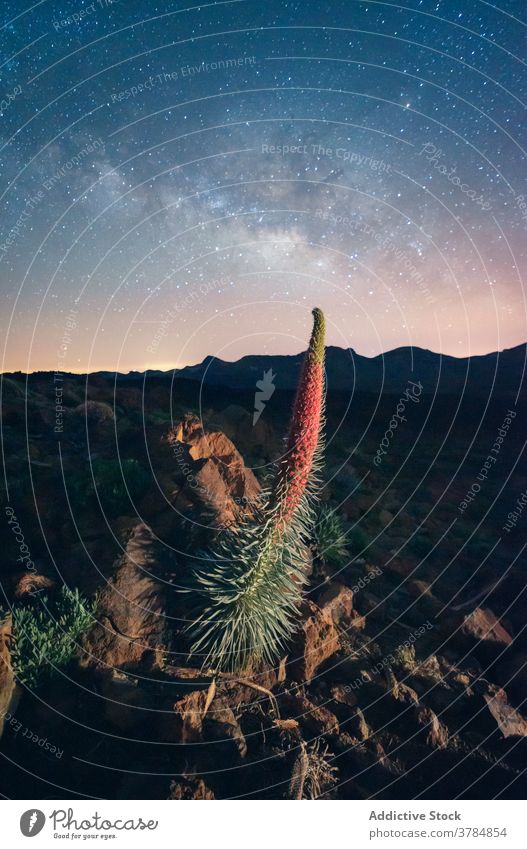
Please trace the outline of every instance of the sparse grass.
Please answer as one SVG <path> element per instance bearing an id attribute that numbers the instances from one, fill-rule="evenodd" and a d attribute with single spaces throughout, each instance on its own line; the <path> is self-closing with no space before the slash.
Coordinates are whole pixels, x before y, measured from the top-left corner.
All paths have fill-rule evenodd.
<path id="1" fill-rule="evenodd" d="M 338 781 L 338 771 L 337 767 L 332 765 L 333 758 L 329 752 L 327 746 L 321 746 L 319 737 L 308 748 L 307 754 L 308 762 L 306 779 L 304 785 L 304 793 L 303 798 L 314 800 L 320 798 L 324 793 L 328 793 Z"/>

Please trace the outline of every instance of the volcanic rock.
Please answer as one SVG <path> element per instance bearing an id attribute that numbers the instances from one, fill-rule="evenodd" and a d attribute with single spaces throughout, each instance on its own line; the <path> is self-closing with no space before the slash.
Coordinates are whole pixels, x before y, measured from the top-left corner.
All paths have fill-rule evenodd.
<path id="1" fill-rule="evenodd" d="M 333 620 L 331 606 L 321 608 L 311 601 L 306 601 L 303 606 L 304 617 L 300 629 L 297 634 L 292 652 L 291 674 L 293 678 L 299 681 L 311 681 L 320 665 L 338 651 L 340 646 L 338 633 Z"/>
<path id="2" fill-rule="evenodd" d="M 44 575 L 38 574 L 31 572 L 25 572 L 17 581 L 14 592 L 15 598 L 20 599 L 27 595 L 30 595 L 36 592 L 48 590 L 54 586 L 55 582 L 50 578 Z"/>
<path id="3" fill-rule="evenodd" d="M 486 641 L 497 644 L 504 648 L 511 645 L 513 641 L 511 636 L 507 632 L 493 612 L 488 608 L 481 608 L 477 607 L 472 613 L 465 617 L 462 627 L 463 634 L 479 641 Z"/>
<path id="4" fill-rule="evenodd" d="M 83 661 L 87 666 L 96 661 L 108 667 L 122 667 L 131 671 L 140 666 L 149 668 L 159 666 L 166 650 L 167 640 L 165 612 L 166 603 L 164 586 L 159 579 L 164 571 L 164 565 L 161 560 L 161 550 L 149 527 L 141 523 L 134 528 L 126 546 L 125 553 L 118 561 L 113 575 L 100 595 L 96 612 L 97 623 L 87 634 L 84 646 L 86 654 Z"/>
<path id="5" fill-rule="evenodd" d="M 500 689 L 493 695 L 485 694 L 484 698 L 491 713 L 504 737 L 515 736 L 519 736 L 523 737 L 527 736 L 527 721 L 509 704 L 507 696 L 504 690 Z"/>
<path id="6" fill-rule="evenodd" d="M 331 696 L 337 703 L 345 705 L 349 707 L 353 707 L 357 705 L 357 697 L 350 687 L 348 685 L 338 684 L 331 688 Z"/>
<path id="7" fill-rule="evenodd" d="M 357 615 L 353 605 L 354 595 L 353 590 L 338 582 L 334 582 L 325 590 L 318 600 L 318 605 L 325 613 L 329 613 L 335 626 L 345 630 L 353 626 L 353 621 Z"/>
<path id="8" fill-rule="evenodd" d="M 0 738 L 2 737 L 6 715 L 11 714 L 15 708 L 18 702 L 22 691 L 17 684 L 11 665 L 9 646 L 11 635 L 11 629 L 12 621 L 10 615 L 4 621 L 0 623 Z"/>
<path id="9" fill-rule="evenodd" d="M 230 405 L 224 410 L 215 414 L 208 420 L 208 424 L 211 428 L 221 430 L 240 449 L 246 454 L 256 452 L 262 457 L 277 456 L 280 452 L 280 441 L 277 437 L 273 427 L 263 414 L 253 426 L 253 413 L 238 405 Z"/>
<path id="10" fill-rule="evenodd" d="M 427 745 L 431 747 L 444 749 L 448 746 L 449 738 L 449 733 L 447 728 L 440 721 L 432 709 L 424 705 L 420 705 L 416 707 L 415 715 L 418 723 L 423 728 Z"/>
<path id="11" fill-rule="evenodd" d="M 314 704 L 306 695 L 300 693 L 287 696 L 282 703 L 286 706 L 289 713 L 293 713 L 293 717 L 299 724 L 309 735 L 316 736 L 339 733 L 339 723 L 336 716 L 329 710 L 325 707 Z"/>
<path id="12" fill-rule="evenodd" d="M 183 744 L 189 744 L 211 740 L 232 740 L 239 755 L 245 757 L 247 750 L 247 745 L 243 734 L 232 709 L 224 697 L 216 696 L 209 705 L 209 694 L 207 690 L 193 691 L 175 703 L 173 707 L 176 720 L 173 739 Z"/>
<path id="13" fill-rule="evenodd" d="M 195 415 L 188 414 L 179 425 L 171 429 L 163 439 L 172 447 L 178 468 L 184 479 L 184 491 L 198 504 L 203 506 L 214 515 L 216 524 L 223 527 L 231 524 L 242 515 L 251 513 L 260 502 L 261 489 L 259 483 L 251 470 L 246 467 L 243 458 L 229 438 L 223 432 L 205 432 L 201 422 Z"/>
<path id="14" fill-rule="evenodd" d="M 183 776 L 179 781 L 174 780 L 171 784 L 168 799 L 180 801 L 185 800 L 215 800 L 215 794 L 207 786 L 202 778 Z"/>
<path id="15" fill-rule="evenodd" d="M 184 744 L 189 744 L 201 741 L 203 734 L 203 721 L 205 713 L 205 707 L 207 700 L 207 690 L 191 691 L 189 694 L 176 702 L 173 707 L 174 712 L 176 719 L 175 734 L 174 739 Z"/>

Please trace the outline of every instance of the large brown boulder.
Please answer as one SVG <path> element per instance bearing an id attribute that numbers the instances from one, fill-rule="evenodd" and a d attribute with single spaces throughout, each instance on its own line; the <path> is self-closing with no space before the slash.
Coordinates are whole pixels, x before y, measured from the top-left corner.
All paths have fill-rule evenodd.
<path id="1" fill-rule="evenodd" d="M 226 409 L 217 412 L 208 418 L 208 426 L 212 429 L 217 429 L 223 431 L 232 442 L 245 453 L 258 455 L 261 460 L 277 456 L 280 452 L 281 448 L 280 440 L 269 420 L 263 415 L 253 425 L 253 413 L 238 405 L 229 405 Z"/>
<path id="2" fill-rule="evenodd" d="M 195 415 L 187 414 L 181 423 L 170 430 L 162 440 L 171 447 L 176 466 L 176 471 L 184 480 L 184 492 L 199 506 L 203 507 L 214 516 L 215 524 L 221 527 L 231 524 L 242 515 L 251 513 L 260 504 L 261 492 L 260 486 L 252 471 L 246 467 L 243 458 L 229 438 L 223 432 L 205 432 L 201 422 Z"/>
<path id="3" fill-rule="evenodd" d="M 8 720 L 17 706 L 21 694 L 21 690 L 17 684 L 11 665 L 9 645 L 11 637 L 11 616 L 9 615 L 4 621 L 0 622 L 0 739 L 2 736 L 7 716 Z"/>
<path id="4" fill-rule="evenodd" d="M 118 561 L 113 576 L 100 594 L 96 612 L 97 624 L 88 632 L 84 645 L 86 654 L 83 661 L 88 665 L 94 662 L 111 668 L 121 667 L 132 671 L 140 666 L 149 668 L 159 666 L 166 650 L 168 638 L 167 633 L 165 587 L 161 580 L 166 569 L 165 556 L 149 527 L 141 523 L 132 530 L 123 555 Z"/>

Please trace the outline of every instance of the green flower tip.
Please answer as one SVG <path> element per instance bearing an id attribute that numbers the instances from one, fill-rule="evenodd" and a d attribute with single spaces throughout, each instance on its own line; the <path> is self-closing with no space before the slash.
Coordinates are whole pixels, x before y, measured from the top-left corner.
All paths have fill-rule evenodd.
<path id="1" fill-rule="evenodd" d="M 323 363 L 324 357 L 325 318 L 322 310 L 318 308 L 314 308 L 312 312 L 314 319 L 313 329 L 309 346 L 309 350 L 314 356 L 315 360 L 319 363 Z"/>

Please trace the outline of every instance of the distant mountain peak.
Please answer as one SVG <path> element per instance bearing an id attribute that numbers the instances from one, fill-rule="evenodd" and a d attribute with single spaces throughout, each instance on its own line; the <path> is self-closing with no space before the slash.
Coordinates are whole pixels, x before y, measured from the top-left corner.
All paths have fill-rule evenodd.
<path id="1" fill-rule="evenodd" d="M 326 373 L 329 390 L 385 392 L 395 393 L 403 390 L 409 380 L 422 381 L 424 393 L 456 392 L 465 388 L 479 392 L 514 393 L 518 391 L 526 365 L 527 345 L 523 344 L 504 351 L 464 358 L 457 358 L 414 346 L 400 347 L 372 357 L 363 356 L 352 349 L 329 345 L 326 349 Z M 176 376 L 196 380 L 211 385 L 224 385 L 231 388 L 254 390 L 256 379 L 271 369 L 276 376 L 276 389 L 294 389 L 303 356 L 302 352 L 292 355 L 246 355 L 233 363 L 208 355 L 201 363 L 180 369 Z"/>

